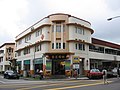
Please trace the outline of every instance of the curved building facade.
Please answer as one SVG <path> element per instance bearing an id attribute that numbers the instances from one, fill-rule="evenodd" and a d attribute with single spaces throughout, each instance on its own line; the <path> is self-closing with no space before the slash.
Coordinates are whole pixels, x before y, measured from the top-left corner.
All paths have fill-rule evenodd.
<path id="1" fill-rule="evenodd" d="M 72 71 L 76 69 L 77 70 L 79 74 L 83 74 L 90 69 L 89 50 L 89 46 L 92 42 L 91 40 L 91 36 L 94 32 L 92 28 L 91 30 L 91 26 L 90 22 L 70 15 L 61 13 L 56 13 L 58 14 L 52 14 L 42 19 L 21 33 L 17 36 L 16 37 L 16 55 L 18 67 L 18 72 L 19 70 L 21 74 L 25 71 L 29 72 L 31 75 L 36 73 L 38 69 L 39 70 L 43 70 L 45 76 L 59 75 L 72 76 Z"/>

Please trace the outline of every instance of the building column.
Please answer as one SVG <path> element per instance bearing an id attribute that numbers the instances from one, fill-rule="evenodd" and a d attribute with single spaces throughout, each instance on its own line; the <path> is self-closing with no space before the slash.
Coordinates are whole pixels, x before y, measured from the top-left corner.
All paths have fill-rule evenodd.
<path id="1" fill-rule="evenodd" d="M 45 75 L 46 72 L 46 62 L 47 58 L 43 55 L 42 57 L 43 61 L 43 71 Z"/>
<path id="2" fill-rule="evenodd" d="M 21 69 L 20 73 L 23 74 L 24 68 L 25 70 L 24 65 L 24 60 L 22 60 L 21 63 Z"/>
<path id="3" fill-rule="evenodd" d="M 34 64 L 34 60 L 32 58 L 30 61 L 30 74 L 33 75 L 35 71 L 34 70 L 34 66 L 35 68 Z"/>
<path id="4" fill-rule="evenodd" d="M 2 67 L 3 70 L 1 71 L 5 71 L 5 65 L 3 63 L 3 69 Z"/>
<path id="5" fill-rule="evenodd" d="M 87 58 L 85 58 L 84 63 L 84 70 L 85 70 L 84 74 L 86 75 L 87 73 L 90 69 L 90 60 Z"/>
<path id="6" fill-rule="evenodd" d="M 2 70 L 5 71 L 5 57 L 3 57 L 3 66 Z"/>
<path id="7" fill-rule="evenodd" d="M 54 24 L 54 41 L 53 39 L 54 43 L 54 49 L 56 49 L 56 24 Z"/>
<path id="8" fill-rule="evenodd" d="M 63 24 L 61 24 L 61 49 L 63 49 Z"/>

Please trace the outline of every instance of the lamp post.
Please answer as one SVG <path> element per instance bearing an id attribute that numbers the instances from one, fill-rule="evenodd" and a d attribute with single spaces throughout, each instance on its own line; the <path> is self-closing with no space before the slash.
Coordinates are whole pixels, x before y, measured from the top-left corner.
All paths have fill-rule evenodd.
<path id="1" fill-rule="evenodd" d="M 116 16 L 114 17 L 106 19 L 109 21 L 116 18 L 119 18 L 120 16 Z M 114 65 L 115 65 L 117 60 L 116 59 L 115 55 L 114 57 Z M 117 62 L 117 68 L 118 66 L 119 68 L 118 64 Z M 114 67 L 115 67 L 116 66 L 114 66 Z"/>
<path id="2" fill-rule="evenodd" d="M 34 72 L 33 74 L 35 74 L 35 62 L 34 64 L 35 56 L 35 48 L 34 46 L 33 55 L 33 62 L 32 60 L 33 64 Z M 25 41 L 25 43 L 31 44 L 32 46 L 32 43 L 30 42 Z"/>
<path id="3" fill-rule="evenodd" d="M 114 17 L 106 19 L 109 21 L 116 18 L 119 18 L 120 16 L 116 16 Z"/>

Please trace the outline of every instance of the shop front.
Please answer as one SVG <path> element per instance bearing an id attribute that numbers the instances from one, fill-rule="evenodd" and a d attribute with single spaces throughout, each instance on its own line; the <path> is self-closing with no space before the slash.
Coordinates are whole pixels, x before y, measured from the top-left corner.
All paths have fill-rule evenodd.
<path id="1" fill-rule="evenodd" d="M 78 75 L 83 75 L 84 73 L 84 59 L 79 57 L 80 56 L 73 56 L 73 71 L 72 69 L 73 73 L 76 69 Z"/>
<path id="2" fill-rule="evenodd" d="M 30 75 L 30 60 L 24 60 L 24 67 L 23 76 L 26 77 L 26 76 L 29 77 Z"/>
<path id="3" fill-rule="evenodd" d="M 43 70 L 43 58 L 36 58 L 34 61 L 34 63 L 35 67 L 34 65 L 35 74 L 39 73 L 38 72 L 38 71 Z"/>
<path id="4" fill-rule="evenodd" d="M 44 71 L 46 71 L 45 75 L 50 76 L 58 76 L 56 75 L 60 76 L 59 75 L 67 76 L 71 74 L 71 60 L 69 60 L 66 56 L 68 55 L 64 54 L 56 54 L 58 55 L 55 54 L 53 55 L 49 55 L 49 59 L 46 60 L 46 70 Z"/>

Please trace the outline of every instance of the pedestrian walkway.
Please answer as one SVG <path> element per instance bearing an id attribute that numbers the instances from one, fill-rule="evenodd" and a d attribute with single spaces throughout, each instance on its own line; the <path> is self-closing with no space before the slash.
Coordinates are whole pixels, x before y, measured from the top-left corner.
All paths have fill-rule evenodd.
<path id="1" fill-rule="evenodd" d="M 54 78 L 56 79 L 52 78 L 44 78 L 41 80 L 39 78 L 35 79 L 37 78 L 19 78 L 21 79 L 33 81 L 40 81 L 38 80 L 42 81 L 64 81 L 68 80 L 66 81 L 71 80 L 88 80 L 88 78 L 86 77 L 78 77 L 77 79 L 73 77 L 68 77 L 66 78 Z"/>

